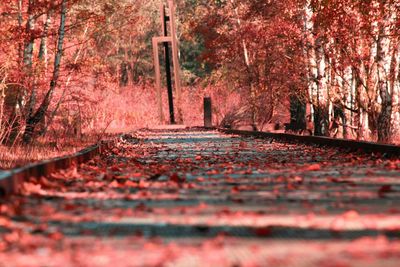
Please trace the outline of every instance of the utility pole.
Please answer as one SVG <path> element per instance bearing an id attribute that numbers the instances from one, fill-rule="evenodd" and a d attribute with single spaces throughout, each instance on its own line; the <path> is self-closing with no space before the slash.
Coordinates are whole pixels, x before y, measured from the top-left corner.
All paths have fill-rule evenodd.
<path id="1" fill-rule="evenodd" d="M 172 79 L 170 63 L 170 56 L 169 43 L 167 42 L 163 42 L 164 48 L 165 63 L 166 77 L 167 86 L 168 94 L 169 112 L 170 114 L 170 122 L 171 124 L 175 124 L 174 106 L 173 101 L 173 96 Z M 162 33 L 164 37 L 168 37 L 167 23 L 169 19 L 169 16 L 166 16 L 165 4 L 161 4 L 160 11 L 161 11 Z"/>
<path id="2" fill-rule="evenodd" d="M 162 94 L 161 85 L 160 68 L 158 44 L 163 42 L 165 59 L 166 79 L 168 92 L 168 96 L 170 119 L 170 124 L 183 123 L 183 117 L 181 107 L 181 91 L 180 70 L 178 50 L 178 43 L 176 34 L 175 17 L 175 8 L 173 0 L 168 0 L 168 11 L 167 13 L 165 4 L 161 4 L 160 10 L 161 16 L 162 36 L 158 37 L 153 37 L 153 52 L 155 73 L 157 93 L 159 116 L 160 123 L 164 123 L 164 117 L 162 103 Z M 169 43 L 171 43 L 172 53 L 173 72 L 176 98 L 177 121 L 175 120 L 174 103 L 171 67 L 171 63 L 169 49 Z M 169 23 L 169 32 L 168 29 L 168 21 Z"/>

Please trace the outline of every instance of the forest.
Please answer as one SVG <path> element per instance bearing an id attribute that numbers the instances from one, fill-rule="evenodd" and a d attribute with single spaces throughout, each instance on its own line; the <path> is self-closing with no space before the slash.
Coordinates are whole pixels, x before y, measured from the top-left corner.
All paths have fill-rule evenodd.
<path id="1" fill-rule="evenodd" d="M 113 266 L 238 266 L 353 267 L 400 267 L 400 0 L 0 0 L 0 267 L 55 266 Z"/>
<path id="2" fill-rule="evenodd" d="M 396 0 L 283 0 L 176 0 L 176 20 L 183 88 L 182 103 L 184 125 L 200 125 L 202 118 L 202 98 L 211 95 L 214 111 L 214 125 L 235 128 L 248 125 L 253 130 L 266 130 L 272 123 L 277 130 L 285 125 L 286 131 L 296 133 L 310 132 L 315 135 L 390 143 L 397 143 L 400 136 L 400 2 Z M 154 79 L 151 38 L 160 34 L 159 6 L 162 0 L 3 0 L 0 6 L 0 140 L 4 145 L 28 144 L 47 137 L 63 138 L 73 136 L 78 138 L 89 133 L 104 132 L 111 129 L 142 128 L 158 124 Z"/>

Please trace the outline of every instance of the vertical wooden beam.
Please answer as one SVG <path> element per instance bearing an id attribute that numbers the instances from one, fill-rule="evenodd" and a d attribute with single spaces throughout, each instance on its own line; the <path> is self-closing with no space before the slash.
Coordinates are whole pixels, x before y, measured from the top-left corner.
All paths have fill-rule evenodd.
<path id="1" fill-rule="evenodd" d="M 167 42 L 163 42 L 164 49 L 165 69 L 168 97 L 169 108 L 170 122 L 171 124 L 175 124 L 174 104 L 173 97 L 172 77 L 171 72 L 170 56 L 169 43 Z M 163 38 L 168 36 L 167 23 L 167 18 L 166 14 L 165 5 L 161 3 L 160 10 L 162 29 L 162 34 Z"/>
<path id="2" fill-rule="evenodd" d="M 162 98 L 161 85 L 160 72 L 160 68 L 159 55 L 157 38 L 153 38 L 152 40 L 153 50 L 153 57 L 155 73 L 156 85 L 158 106 L 159 118 L 161 124 L 165 123 L 164 122 L 164 117 L 162 105 Z"/>
<path id="3" fill-rule="evenodd" d="M 180 69 L 178 51 L 178 44 L 176 32 L 175 19 L 175 8 L 174 1 L 172 0 L 168 0 L 169 10 L 170 29 L 170 33 L 172 41 L 173 66 L 174 68 L 174 78 L 176 91 L 177 101 L 177 122 L 179 123 L 183 123 L 183 116 L 181 108 L 181 88 L 180 73 Z"/>

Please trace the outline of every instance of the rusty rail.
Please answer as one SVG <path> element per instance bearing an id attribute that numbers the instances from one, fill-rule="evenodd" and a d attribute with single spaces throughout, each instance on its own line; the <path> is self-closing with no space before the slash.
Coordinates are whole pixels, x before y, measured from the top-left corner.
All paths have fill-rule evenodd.
<path id="1" fill-rule="evenodd" d="M 23 167 L 4 171 L 0 172 L 0 197 L 4 197 L 18 192 L 23 182 L 31 178 L 39 178 L 50 174 L 58 170 L 65 169 L 69 168 L 72 164 L 80 165 L 79 164 L 86 162 L 102 152 L 102 150 L 110 145 L 113 141 L 106 141 L 89 147 L 82 150 L 72 155 L 65 156 L 47 160 L 42 161 L 37 163 L 29 164 Z"/>
<path id="2" fill-rule="evenodd" d="M 222 132 L 228 134 L 234 134 L 244 136 L 260 138 L 264 138 L 275 139 L 280 140 L 286 142 L 293 142 L 306 144 L 340 148 L 342 149 L 346 149 L 350 151 L 362 151 L 368 153 L 378 153 L 383 156 L 392 157 L 400 157 L 400 146 L 376 143 L 372 142 L 350 140 L 325 137 L 313 136 L 305 136 L 292 134 L 282 133 L 258 132 L 237 130 L 225 129 L 218 129 Z"/>

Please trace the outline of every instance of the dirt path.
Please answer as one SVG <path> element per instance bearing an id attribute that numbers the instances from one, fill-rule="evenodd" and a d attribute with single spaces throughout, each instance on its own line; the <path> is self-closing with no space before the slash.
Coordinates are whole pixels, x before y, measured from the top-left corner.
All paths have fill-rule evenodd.
<path id="1" fill-rule="evenodd" d="M 88 163 L 24 185 L 25 193 L 1 204 L 0 229 L 0 266 L 393 266 L 400 266 L 400 161 L 379 159 L 379 155 L 373 156 L 315 147 L 279 143 L 273 140 L 262 140 L 225 135 L 211 131 L 143 131 L 131 138 L 126 137 L 114 148 Z"/>

